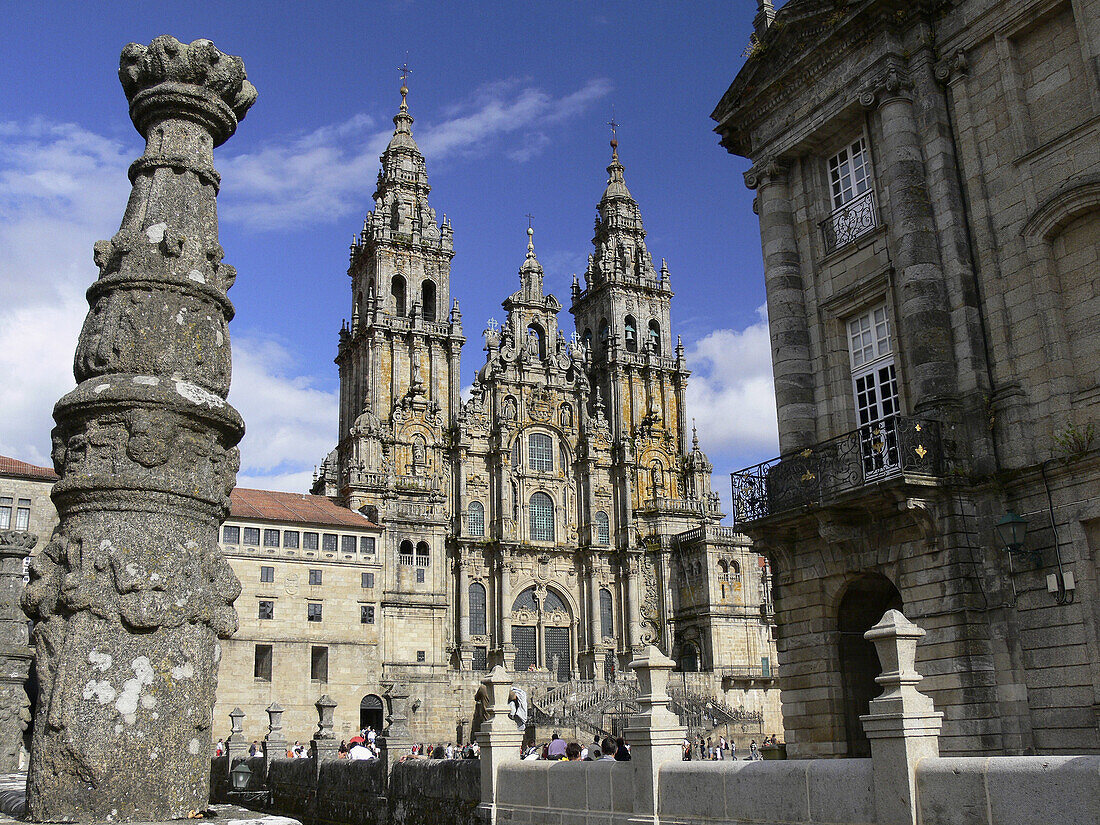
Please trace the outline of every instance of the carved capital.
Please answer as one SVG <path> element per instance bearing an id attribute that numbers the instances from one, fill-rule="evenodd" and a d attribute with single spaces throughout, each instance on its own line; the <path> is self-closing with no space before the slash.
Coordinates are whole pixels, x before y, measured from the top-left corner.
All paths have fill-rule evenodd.
<path id="1" fill-rule="evenodd" d="M 898 99 L 911 100 L 913 85 L 907 74 L 902 70 L 896 67 L 890 67 L 859 95 L 859 102 L 865 109 L 874 109 L 891 100 Z"/>
<path id="2" fill-rule="evenodd" d="M 754 189 L 774 183 L 778 183 L 786 181 L 789 170 L 789 164 L 785 161 L 771 158 L 763 160 L 744 173 L 745 184 L 750 189 Z"/>
<path id="3" fill-rule="evenodd" d="M 969 75 L 969 60 L 965 51 L 961 49 L 943 59 L 936 64 L 934 71 L 938 81 L 945 84 L 950 84 Z"/>

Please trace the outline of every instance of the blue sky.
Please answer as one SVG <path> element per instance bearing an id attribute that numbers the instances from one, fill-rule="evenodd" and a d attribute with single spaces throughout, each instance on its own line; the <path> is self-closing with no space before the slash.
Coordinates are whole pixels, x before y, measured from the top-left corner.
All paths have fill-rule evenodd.
<path id="1" fill-rule="evenodd" d="M 640 204 L 654 259 L 667 258 L 674 290 L 673 331 L 682 335 L 695 373 L 690 397 L 703 448 L 715 463 L 715 488 L 729 501 L 728 472 L 777 452 L 758 227 L 741 174 L 748 164 L 721 149 L 708 116 L 742 63 L 756 5 L 752 0 L 685 4 L 672 2 L 434 3 L 410 2 L 282 3 L 114 3 L 97 6 L 46 2 L 13 4 L 5 11 L 5 48 L 0 54 L 0 373 L 10 377 L 0 401 L 0 453 L 48 464 L 51 404 L 72 385 L 71 356 L 86 307 L 82 293 L 95 276 L 91 243 L 115 233 L 129 189 L 124 170 L 143 151 L 115 73 L 122 45 L 168 33 L 186 41 L 206 36 L 224 51 L 242 56 L 260 98 L 215 161 L 223 176 L 221 241 L 240 275 L 233 290 L 235 375 L 231 399 L 250 428 L 242 445 L 241 484 L 299 490 L 336 439 L 335 350 L 340 321 L 350 314 L 346 250 L 369 205 L 379 161 L 399 100 L 397 67 L 408 58 L 414 133 L 427 159 L 434 208 L 448 215 L 456 231 L 451 294 L 460 300 L 468 340 L 461 365 L 465 385 L 483 361 L 481 329 L 515 287 L 526 244 L 526 212 L 534 215 L 536 251 L 547 272 L 546 286 L 567 304 L 573 271 L 583 274 L 597 202 L 606 182 L 609 119 L 614 108 L 627 183 Z"/>

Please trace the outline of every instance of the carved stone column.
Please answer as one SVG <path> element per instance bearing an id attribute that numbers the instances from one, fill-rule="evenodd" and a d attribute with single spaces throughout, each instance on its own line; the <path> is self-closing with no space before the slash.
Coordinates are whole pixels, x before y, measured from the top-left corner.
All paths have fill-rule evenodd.
<path id="1" fill-rule="evenodd" d="M 145 154 L 129 168 L 133 190 L 117 235 L 94 246 L 100 276 L 87 292 L 91 308 L 78 341 L 74 372 L 79 386 L 56 404 L 52 460 L 61 477 L 51 493 L 61 521 L 49 545 L 34 559 L 23 605 L 35 621 L 36 671 L 41 682 L 28 781 L 28 818 L 41 821 L 157 821 L 180 818 L 208 806 L 212 710 L 216 690 L 219 638 L 229 637 L 238 628 L 233 603 L 241 587 L 217 545 L 217 529 L 226 515 L 239 461 L 236 446 L 244 430 L 240 416 L 225 401 L 230 385 L 230 346 L 227 325 L 234 312 L 226 296 L 237 272 L 221 262 L 216 205 L 219 177 L 213 166 L 213 149 L 231 136 L 256 97 L 240 58 L 224 55 L 205 39 L 186 45 L 164 35 L 147 46 L 132 44 L 123 49 L 119 74 L 136 128 L 147 139 Z"/>
<path id="2" fill-rule="evenodd" d="M 811 361 L 810 338 L 805 305 L 804 286 L 786 164 L 772 161 L 746 172 L 745 181 L 749 188 L 757 189 L 757 200 L 764 260 L 765 280 L 781 453 L 812 446 L 817 441 L 813 374 Z"/>
<path id="3" fill-rule="evenodd" d="M 939 411 L 955 400 L 957 383 L 950 312 L 937 239 L 937 232 L 921 146 L 921 130 L 918 124 L 908 81 L 892 69 L 877 87 L 861 95 L 861 103 L 869 109 L 877 106 L 882 138 L 880 150 L 876 154 L 878 174 L 888 198 L 887 220 L 892 260 L 896 270 L 897 324 L 914 412 Z"/>
<path id="4" fill-rule="evenodd" d="M 20 598 L 23 588 L 24 563 L 37 541 L 37 535 L 28 532 L 0 531 L 0 704 L 0 772 L 13 772 L 21 769 L 20 758 L 25 732 L 30 721 L 30 703 L 25 688 L 32 652 L 29 644 L 27 623 L 20 608 Z"/>

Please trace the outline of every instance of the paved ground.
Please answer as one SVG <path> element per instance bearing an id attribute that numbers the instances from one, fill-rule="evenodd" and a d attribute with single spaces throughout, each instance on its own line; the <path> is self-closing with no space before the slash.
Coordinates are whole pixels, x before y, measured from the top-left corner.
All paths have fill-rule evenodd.
<path id="1" fill-rule="evenodd" d="M 300 821 L 286 817 L 259 813 L 238 806 L 220 804 L 211 806 L 212 817 L 202 820 L 189 820 L 185 822 L 197 822 L 207 821 L 224 825 L 301 825 Z M 13 825 L 19 822 L 24 812 L 26 773 L 0 774 L 0 825 Z M 135 823 L 135 825 L 156 825 L 153 823 Z"/>

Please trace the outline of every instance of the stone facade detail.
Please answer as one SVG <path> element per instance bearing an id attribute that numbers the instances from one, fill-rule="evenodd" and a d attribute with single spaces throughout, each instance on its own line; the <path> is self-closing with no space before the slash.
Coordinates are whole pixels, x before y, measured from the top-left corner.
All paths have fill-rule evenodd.
<path id="1" fill-rule="evenodd" d="M 90 308 L 77 348 L 74 374 L 79 385 L 54 408 L 53 460 L 60 477 L 52 492 L 61 522 L 47 546 L 34 557 L 22 605 L 35 624 L 36 669 L 40 683 L 28 786 L 28 814 L 32 820 L 168 820 L 207 807 L 211 714 L 217 681 L 218 641 L 238 627 L 233 602 L 241 588 L 217 544 L 217 528 L 226 513 L 238 463 L 237 445 L 244 428 L 239 415 L 225 403 L 231 371 L 227 323 L 234 313 L 226 295 L 237 273 L 222 261 L 215 202 L 218 186 L 212 151 L 232 135 L 256 97 L 240 58 L 224 55 L 205 39 L 187 45 L 165 35 L 146 46 L 131 44 L 123 50 L 119 73 L 135 126 L 147 142 L 145 154 L 130 167 L 133 191 L 118 234 L 94 247 L 100 276 L 88 291 Z"/>
<path id="2" fill-rule="evenodd" d="M 933 2 L 905 8 L 879 0 L 792 0 L 776 11 L 761 7 L 750 57 L 713 113 L 725 148 L 753 162 L 745 182 L 757 191 L 783 456 L 733 475 L 737 525 L 772 563 L 785 726 L 792 755 L 865 755 L 871 747 L 858 722 L 878 688 L 875 652 L 861 636 L 889 608 L 901 609 L 929 634 L 917 653 L 925 690 L 944 714 L 939 746 L 945 755 L 1100 751 L 1099 567 L 1100 300 L 1095 276 L 1100 242 L 1100 91 L 1095 70 L 1097 3 L 1026 0 Z M 994 527 L 1011 510 L 1030 524 L 1025 542 L 1009 554 Z"/>

